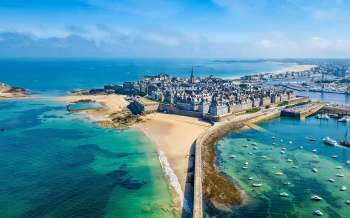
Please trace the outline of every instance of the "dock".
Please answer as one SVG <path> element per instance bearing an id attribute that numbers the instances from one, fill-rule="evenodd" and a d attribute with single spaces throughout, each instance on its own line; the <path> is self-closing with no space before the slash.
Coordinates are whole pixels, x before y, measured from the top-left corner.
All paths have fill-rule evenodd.
<path id="1" fill-rule="evenodd" d="M 308 103 L 310 104 L 301 105 L 283 109 L 281 113 L 281 116 L 293 117 L 303 120 L 312 115 L 313 115 L 322 109 L 325 105 L 324 103 Z"/>

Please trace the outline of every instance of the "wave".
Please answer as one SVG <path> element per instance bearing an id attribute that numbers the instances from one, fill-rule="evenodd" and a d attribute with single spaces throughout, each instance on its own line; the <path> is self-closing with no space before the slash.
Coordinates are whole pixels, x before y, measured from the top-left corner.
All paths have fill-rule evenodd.
<path id="1" fill-rule="evenodd" d="M 158 151 L 160 163 L 161 163 L 161 166 L 165 174 L 168 178 L 171 186 L 173 187 L 175 191 L 178 195 L 180 199 L 181 206 L 184 210 L 187 213 L 191 213 L 190 208 L 188 204 L 188 202 L 184 196 L 184 194 L 181 188 L 181 186 L 178 179 L 170 165 L 164 153 L 164 152 L 159 149 Z"/>

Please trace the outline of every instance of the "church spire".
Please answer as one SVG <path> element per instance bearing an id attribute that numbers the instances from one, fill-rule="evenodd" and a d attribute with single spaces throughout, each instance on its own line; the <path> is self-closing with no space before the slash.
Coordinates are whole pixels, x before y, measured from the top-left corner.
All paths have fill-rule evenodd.
<path id="1" fill-rule="evenodd" d="M 192 66 L 191 76 L 190 77 L 190 81 L 192 84 L 195 83 L 194 69 L 194 66 Z"/>

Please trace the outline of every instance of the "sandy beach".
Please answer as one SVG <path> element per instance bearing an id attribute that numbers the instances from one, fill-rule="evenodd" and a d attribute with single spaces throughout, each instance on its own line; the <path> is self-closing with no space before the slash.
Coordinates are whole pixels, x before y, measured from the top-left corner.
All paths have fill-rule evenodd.
<path id="1" fill-rule="evenodd" d="M 192 117 L 188 117 L 176 115 L 157 113 L 146 115 L 142 123 L 138 123 L 138 127 L 149 137 L 155 142 L 159 151 L 163 152 L 179 181 L 182 191 L 184 191 L 186 186 L 186 181 L 191 147 L 193 143 L 200 134 L 211 126 L 210 124 Z"/>
<path id="2" fill-rule="evenodd" d="M 60 101 L 67 103 L 65 104 L 68 104 L 76 102 L 83 100 L 89 100 L 94 101 L 102 105 L 104 109 L 92 110 L 85 110 L 84 112 L 88 118 L 94 121 L 101 121 L 110 120 L 110 115 L 116 113 L 120 112 L 124 109 L 126 108 L 129 103 L 124 95 L 111 94 L 109 95 L 77 95 L 58 97 L 54 99 Z"/>
<path id="3" fill-rule="evenodd" d="M 265 73 L 276 75 L 281 74 L 288 72 L 301 72 L 309 70 L 317 66 L 318 65 L 296 65 L 294 66 L 286 67 L 279 70 L 274 71 L 270 72 L 266 72 L 262 74 L 266 74 Z"/>

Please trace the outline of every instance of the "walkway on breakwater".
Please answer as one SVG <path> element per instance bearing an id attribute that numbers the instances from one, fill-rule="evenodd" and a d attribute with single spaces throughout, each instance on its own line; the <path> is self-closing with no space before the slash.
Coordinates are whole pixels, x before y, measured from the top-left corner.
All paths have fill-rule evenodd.
<path id="1" fill-rule="evenodd" d="M 199 136 L 195 143 L 195 166 L 194 191 L 193 214 L 193 218 L 202 218 L 204 209 L 203 202 L 203 184 L 204 175 L 203 166 L 203 161 L 205 161 L 203 155 L 203 145 L 209 146 L 209 145 L 213 146 L 217 140 L 232 131 L 241 128 L 245 126 L 245 123 L 249 123 L 252 124 L 264 120 L 272 119 L 280 116 L 280 109 L 272 109 L 270 110 L 264 111 L 252 114 L 248 114 L 236 117 L 228 121 L 217 123 Z M 223 193 L 227 192 L 229 190 L 223 190 Z"/>

